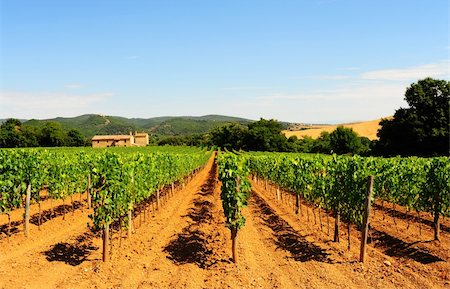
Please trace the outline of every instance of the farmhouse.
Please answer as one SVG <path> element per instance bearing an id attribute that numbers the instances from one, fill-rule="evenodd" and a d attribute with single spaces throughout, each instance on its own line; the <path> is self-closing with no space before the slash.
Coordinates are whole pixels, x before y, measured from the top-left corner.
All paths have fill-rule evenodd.
<path id="1" fill-rule="evenodd" d="M 149 137 L 147 133 L 139 133 L 135 132 L 134 136 L 130 131 L 130 135 L 97 135 L 92 138 L 92 147 L 96 148 L 97 146 L 102 148 L 107 147 L 121 147 L 140 146 L 144 146 L 148 145 L 149 141 Z"/>
<path id="2" fill-rule="evenodd" d="M 135 132 L 134 137 L 134 143 L 139 146 L 147 146 L 149 143 L 149 135 L 146 133 L 139 133 Z"/>

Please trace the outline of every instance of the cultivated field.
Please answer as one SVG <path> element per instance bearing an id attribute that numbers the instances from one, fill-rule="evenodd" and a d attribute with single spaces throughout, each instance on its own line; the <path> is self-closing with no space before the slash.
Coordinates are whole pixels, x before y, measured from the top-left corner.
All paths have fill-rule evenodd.
<path id="1" fill-rule="evenodd" d="M 295 214 L 295 196 L 283 189 L 277 194 L 276 187 L 261 180 L 251 180 L 252 190 L 248 206 L 243 212 L 247 222 L 238 235 L 238 264 L 231 262 L 230 231 L 224 226 L 225 220 L 220 197 L 220 184 L 214 156 L 183 185 L 178 182 L 173 192 L 168 188 L 161 190 L 159 207 L 154 197 L 142 207 L 137 207 L 133 215 L 134 232 L 129 237 L 115 226 L 111 227 L 111 254 L 109 262 L 102 262 L 102 243 L 101 232 L 92 232 L 86 224 L 94 225 L 88 216 L 94 211 L 87 208 L 86 194 L 75 194 L 64 205 L 67 211 L 64 218 L 62 201 L 44 197 L 41 202 L 42 219 L 40 229 L 37 225 L 38 205 L 33 203 L 30 208 L 31 220 L 29 238 L 23 237 L 23 208 L 9 212 L 13 226 L 9 240 L 6 236 L 8 220 L 7 215 L 0 215 L 0 288 L 450 288 L 450 219 L 441 219 L 441 241 L 433 241 L 433 218 L 427 212 L 417 216 L 399 206 L 377 202 L 372 215 L 367 259 L 365 264 L 358 262 L 360 232 L 353 226 L 348 239 L 346 224 L 341 224 L 341 239 L 339 243 L 332 242 L 334 218 L 323 211 L 301 200 L 299 214 Z M 348 250 L 347 238 L 353 246 Z"/>
<path id="2" fill-rule="evenodd" d="M 371 140 L 378 139 L 377 132 L 380 127 L 379 123 L 382 119 L 376 119 L 376 120 L 360 122 L 352 123 L 340 124 L 343 126 L 348 128 L 352 128 L 358 135 L 366 137 Z M 336 129 L 338 125 L 325 125 L 321 126 L 315 126 L 312 128 L 307 128 L 307 129 L 291 131 L 286 130 L 282 132 L 288 137 L 292 136 L 296 136 L 300 138 L 304 136 L 309 136 L 313 138 L 318 138 L 323 130 L 324 131 L 331 132 Z"/>

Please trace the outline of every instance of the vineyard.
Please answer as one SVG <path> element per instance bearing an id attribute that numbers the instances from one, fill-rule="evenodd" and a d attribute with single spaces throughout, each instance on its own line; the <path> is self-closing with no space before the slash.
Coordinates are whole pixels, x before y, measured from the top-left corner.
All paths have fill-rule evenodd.
<path id="1" fill-rule="evenodd" d="M 445 288 L 450 285 L 450 162 L 448 158 L 372 158 L 281 153 L 250 153 L 212 152 L 199 149 L 166 147 L 130 149 L 14 149 L 0 150 L 0 288 L 290 288 Z"/>
<path id="2" fill-rule="evenodd" d="M 388 202 L 405 207 L 408 211 L 414 210 L 420 216 L 420 212 L 430 212 L 434 217 L 435 240 L 439 240 L 440 227 L 439 218 L 450 216 L 450 162 L 448 158 L 421 159 L 417 158 L 395 158 L 391 159 L 336 156 L 331 157 L 273 154 L 249 154 L 245 156 L 249 159 L 250 168 L 255 175 L 279 187 L 293 192 L 296 197 L 296 214 L 299 209 L 299 198 L 304 200 L 313 207 L 317 207 L 335 215 L 336 220 L 342 219 L 360 226 L 362 225 L 366 195 L 368 190 L 367 181 L 370 175 L 374 178 L 374 193 L 373 198 Z M 339 238 L 338 223 L 336 224 L 334 241 Z"/>

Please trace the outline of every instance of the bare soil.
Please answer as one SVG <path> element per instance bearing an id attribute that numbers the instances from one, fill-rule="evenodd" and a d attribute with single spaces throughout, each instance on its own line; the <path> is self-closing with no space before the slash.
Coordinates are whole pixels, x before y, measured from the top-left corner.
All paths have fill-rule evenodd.
<path id="1" fill-rule="evenodd" d="M 333 243 L 327 229 L 327 218 L 331 225 L 335 222 L 322 211 L 314 210 L 302 203 L 302 214 L 296 215 L 293 210 L 293 197 L 283 192 L 283 199 L 277 200 L 272 187 L 266 189 L 260 184 L 252 183 L 254 189 L 248 206 L 244 211 L 247 220 L 245 227 L 238 232 L 238 264 L 231 263 L 231 243 L 229 230 L 225 227 L 216 168 L 212 160 L 183 188 L 178 188 L 172 197 L 167 194 L 160 209 L 151 204 L 134 218 L 135 231 L 129 239 L 125 233 L 114 232 L 112 240 L 112 254 L 110 263 L 101 262 L 101 236 L 90 231 L 88 227 L 90 211 L 84 206 L 67 215 L 64 221 L 60 215 L 42 224 L 40 231 L 32 224 L 31 236 L 27 239 L 20 233 L 12 235 L 9 241 L 5 238 L 0 240 L 0 288 L 401 288 L 450 288 L 449 232 L 443 230 L 441 244 L 432 240 L 432 229 L 423 222 L 420 236 L 417 220 L 411 219 L 409 227 L 406 231 L 407 218 L 397 217 L 395 226 L 388 210 L 383 220 L 382 209 L 376 211 L 372 225 L 368 259 L 365 264 L 357 263 L 359 252 L 359 232 L 353 227 L 351 231 L 351 250 L 347 250 L 346 226 L 342 225 L 341 243 Z M 448 227 L 448 219 L 443 224 Z M 420 216 L 429 221 L 427 216 Z"/>

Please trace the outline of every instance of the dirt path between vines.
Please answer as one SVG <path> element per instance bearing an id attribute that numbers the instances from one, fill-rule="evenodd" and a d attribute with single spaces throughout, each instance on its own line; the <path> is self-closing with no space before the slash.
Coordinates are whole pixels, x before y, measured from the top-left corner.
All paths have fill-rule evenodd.
<path id="1" fill-rule="evenodd" d="M 267 206 L 264 210 L 269 210 L 276 214 L 276 218 L 270 215 L 269 223 L 277 220 L 274 224 L 277 238 L 281 247 L 285 244 L 285 248 L 291 252 L 291 257 L 295 257 L 299 251 L 294 244 L 298 246 L 299 242 L 293 242 L 290 234 L 294 232 L 304 237 L 321 250 L 325 250 L 331 260 L 331 268 L 327 262 L 319 264 L 318 272 L 325 270 L 326 274 L 320 273 L 317 277 L 330 280 L 325 284 L 334 284 L 339 288 L 450 288 L 449 236 L 446 231 L 442 232 L 442 242 L 432 241 L 432 228 L 423 228 L 422 236 L 417 232 L 418 224 L 411 223 L 410 230 L 406 231 L 407 222 L 401 219 L 396 221 L 398 227 L 403 229 L 397 230 L 391 220 L 387 218 L 381 223 L 382 214 L 378 212 L 372 217 L 367 260 L 364 265 L 358 262 L 360 245 L 360 233 L 352 226 L 350 235 L 351 249 L 347 249 L 347 236 L 346 225 L 341 224 L 341 243 L 332 243 L 334 219 L 329 216 L 330 232 L 327 227 L 327 216 L 323 213 L 319 216 L 318 210 L 314 211 L 308 206 L 303 203 L 301 207 L 303 213 L 296 215 L 293 210 L 295 199 L 286 193 L 281 200 L 277 200 L 274 187 L 265 189 L 264 184 L 252 182 L 257 202 Z M 347 283 L 341 284 L 335 284 L 338 276 L 342 276 Z M 317 275 L 312 270 L 305 276 L 310 279 Z M 300 252 L 313 251 L 306 248 Z M 305 262 L 304 265 L 309 266 L 312 262 Z M 279 225 L 283 222 L 277 218 L 285 221 L 285 225 Z M 333 268 L 339 270 L 333 272 Z M 313 288 L 316 286 L 307 286 Z"/>
<path id="2" fill-rule="evenodd" d="M 51 220 L 52 218 L 64 215 L 64 210 L 67 216 L 74 210 L 83 209 L 87 207 L 86 200 L 86 194 L 77 193 L 65 198 L 65 200 L 59 199 L 53 199 L 49 197 L 46 190 L 42 190 L 40 194 L 42 199 L 40 203 L 41 215 L 41 225 Z M 10 231 L 10 235 L 13 236 L 19 234 L 23 234 L 24 228 L 23 230 L 24 222 L 23 218 L 24 212 L 24 208 L 19 208 L 11 211 L 9 215 L 11 224 Z M 39 205 L 33 200 L 30 206 L 30 225 L 31 235 L 38 227 Z M 8 226 L 8 214 L 0 214 L 0 241 L 7 238 Z"/>
<path id="3" fill-rule="evenodd" d="M 244 211 L 247 220 L 245 227 L 238 233 L 238 265 L 231 263 L 231 244 L 229 231 L 224 225 L 224 218 L 220 198 L 220 184 L 217 180 L 217 169 L 211 158 L 203 169 L 181 190 L 167 200 L 161 208 L 146 216 L 146 221 L 141 215 L 135 218 L 136 230 L 129 240 L 115 232 L 113 238 L 111 263 L 101 263 L 101 237 L 92 234 L 87 228 L 88 211 L 77 210 L 73 216 L 70 212 L 64 222 L 61 216 L 45 223 L 43 228 L 28 240 L 18 235 L 11 238 L 10 244 L 0 241 L 0 288 L 353 288 L 448 288 L 450 283 L 437 277 L 426 275 L 424 270 L 414 271 L 411 266 L 429 266 L 420 263 L 404 265 L 400 264 L 397 258 L 385 255 L 382 251 L 374 248 L 369 249 L 369 261 L 363 265 L 357 262 L 356 235 L 352 236 L 354 243 L 351 251 L 347 252 L 345 241 L 335 245 L 329 241 L 329 236 L 310 222 L 306 223 L 306 216 L 300 217 L 291 212 L 287 204 L 275 200 L 271 194 L 255 183 L 249 205 Z M 389 261 L 392 265 L 386 265 L 384 261 Z"/>

